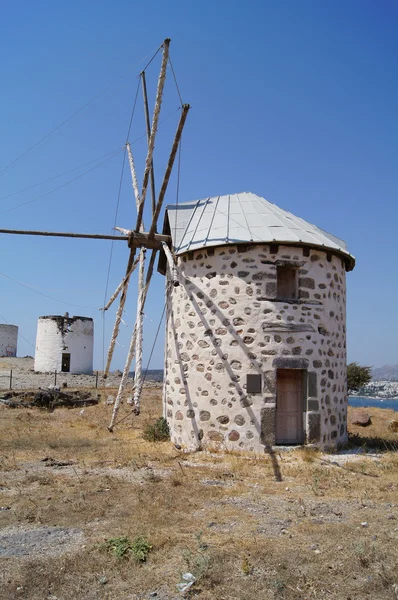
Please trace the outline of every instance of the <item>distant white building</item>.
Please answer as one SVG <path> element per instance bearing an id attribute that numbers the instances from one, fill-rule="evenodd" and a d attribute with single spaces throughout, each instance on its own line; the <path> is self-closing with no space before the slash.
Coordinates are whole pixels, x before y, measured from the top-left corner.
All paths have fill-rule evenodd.
<path id="1" fill-rule="evenodd" d="M 70 317 L 68 313 L 63 316 L 41 316 L 38 321 L 34 367 L 35 371 L 42 372 L 68 372 L 76 374 L 91 374 L 93 369 L 94 324 L 92 318 L 77 316 Z"/>
<path id="2" fill-rule="evenodd" d="M 347 440 L 346 333 L 346 272 L 354 267 L 355 261 L 343 241 L 250 192 L 214 197 L 167 207 L 163 233 L 171 235 L 180 286 L 173 287 L 163 256 L 159 266 L 159 271 L 168 275 L 164 402 L 164 414 L 169 424 L 173 441 L 188 450 L 217 446 L 222 448 L 260 452 L 274 445 L 313 443 L 322 448 L 335 446 Z"/>
<path id="3" fill-rule="evenodd" d="M 16 357 L 17 353 L 18 331 L 18 326 L 6 324 L 0 324 L 0 357 Z"/>

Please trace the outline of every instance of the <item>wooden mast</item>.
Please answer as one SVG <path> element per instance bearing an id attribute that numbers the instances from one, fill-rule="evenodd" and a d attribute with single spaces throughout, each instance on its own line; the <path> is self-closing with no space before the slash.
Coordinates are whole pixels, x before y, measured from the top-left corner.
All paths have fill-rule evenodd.
<path id="1" fill-rule="evenodd" d="M 190 107 L 188 104 L 182 106 L 182 111 L 171 150 L 158 199 L 154 215 L 153 216 L 148 238 L 155 237 L 159 235 L 154 233 L 162 204 L 166 193 L 175 158 L 181 138 L 188 111 Z M 127 382 L 132 360 L 134 355 L 137 336 L 137 329 L 138 321 L 136 323 L 131 340 L 127 359 L 121 380 L 118 393 L 116 398 L 110 423 L 108 428 L 112 432 L 122 398 L 122 395 Z M 155 256 L 153 252 L 148 270 L 145 286 L 143 290 L 139 289 L 139 296 L 142 302 L 139 314 L 143 314 L 147 294 L 153 270 L 153 265 Z M 139 412 L 140 392 L 135 399 L 136 411 Z M 142 363 L 142 357 L 136 359 Z"/>
<path id="2" fill-rule="evenodd" d="M 142 189 L 139 206 L 137 208 L 137 220 L 135 232 L 140 232 L 145 201 L 155 142 L 159 118 L 163 95 L 169 51 L 170 39 L 166 38 L 163 44 L 162 61 L 158 79 L 156 99 L 155 104 L 151 131 L 146 160 Z M 128 279 L 122 291 L 116 317 L 107 357 L 107 362 L 105 367 L 104 378 L 108 375 L 119 330 L 121 320 L 127 296 Z M 130 270 L 134 260 L 136 247 L 132 245 L 126 271 L 126 275 Z"/>
<path id="3" fill-rule="evenodd" d="M 109 235 L 66 232 L 51 232 L 31 230 L 0 229 L 0 233 L 8 234 L 89 239 L 120 240 L 127 241 L 130 252 L 124 277 L 102 310 L 106 311 L 121 293 L 109 347 L 104 377 L 108 374 L 127 296 L 128 285 L 133 272 L 139 263 L 138 297 L 136 321 L 130 342 L 129 350 L 113 411 L 110 425 L 108 429 L 112 431 L 123 392 L 126 385 L 132 360 L 136 350 L 136 373 L 134 383 L 134 392 L 135 412 L 139 415 L 141 390 L 143 385 L 142 370 L 143 312 L 152 275 L 157 251 L 162 249 L 165 253 L 174 285 L 179 285 L 178 275 L 173 256 L 169 248 L 172 240 L 171 235 L 157 234 L 157 223 L 162 207 L 190 105 L 182 104 L 180 117 L 158 198 L 156 199 L 153 163 L 153 156 L 162 103 L 169 56 L 170 39 L 166 38 L 162 45 L 162 60 L 158 78 L 155 104 L 151 123 L 149 113 L 145 69 L 141 74 L 147 141 L 148 145 L 141 191 L 140 195 L 130 143 L 126 143 L 134 193 L 136 202 L 137 218 L 135 229 L 133 230 L 116 227 L 123 235 Z M 148 184 L 151 190 L 152 220 L 149 232 L 144 231 L 143 217 Z M 152 250 L 148 267 L 145 277 L 145 259 L 146 249 Z M 140 248 L 139 257 L 135 260 L 136 248 Z"/>
<path id="4" fill-rule="evenodd" d="M 144 110 L 146 126 L 147 143 L 149 144 L 151 128 L 149 113 L 148 100 L 147 94 L 146 79 L 145 71 L 142 71 L 140 75 L 142 83 L 143 96 Z M 152 158 L 150 174 L 151 194 L 152 210 L 152 214 L 154 214 L 156 205 L 155 182 L 154 175 L 153 160 Z"/>

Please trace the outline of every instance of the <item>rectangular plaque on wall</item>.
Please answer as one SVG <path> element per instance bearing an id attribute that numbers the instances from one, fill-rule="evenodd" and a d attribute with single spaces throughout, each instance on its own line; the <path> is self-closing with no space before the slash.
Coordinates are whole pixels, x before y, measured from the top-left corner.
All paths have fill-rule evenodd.
<path id="1" fill-rule="evenodd" d="M 261 374 L 248 374 L 246 383 L 247 385 L 247 393 L 250 394 L 260 394 L 262 391 L 262 378 Z"/>

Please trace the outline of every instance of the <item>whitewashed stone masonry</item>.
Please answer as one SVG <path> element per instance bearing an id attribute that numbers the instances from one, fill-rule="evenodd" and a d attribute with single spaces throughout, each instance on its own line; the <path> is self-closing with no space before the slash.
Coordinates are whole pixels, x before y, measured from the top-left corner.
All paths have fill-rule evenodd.
<path id="1" fill-rule="evenodd" d="M 16 357 L 17 353 L 18 333 L 18 326 L 6 324 L 0 324 L 0 357 Z"/>
<path id="2" fill-rule="evenodd" d="M 277 368 L 298 368 L 308 371 L 304 410 L 305 443 L 313 443 L 322 448 L 335 446 L 347 440 L 346 418 L 347 404 L 346 375 L 346 291 L 344 262 L 340 256 L 322 250 L 279 245 L 260 244 L 241 246 L 224 246 L 197 250 L 178 257 L 179 288 L 168 285 L 165 359 L 164 414 L 170 426 L 172 440 L 187 450 L 216 446 L 261 453 L 275 443 L 276 374 Z M 276 265 L 295 266 L 298 271 L 299 300 L 281 301 L 276 300 Z M 246 374 L 262 373 L 263 394 L 249 395 L 246 391 Z"/>
<path id="3" fill-rule="evenodd" d="M 39 372 L 53 372 L 62 370 L 62 353 L 70 353 L 70 373 L 81 374 L 91 374 L 93 369 L 94 324 L 92 318 L 76 316 L 71 317 L 67 314 L 63 316 L 41 316 L 38 321 L 34 369 Z"/>

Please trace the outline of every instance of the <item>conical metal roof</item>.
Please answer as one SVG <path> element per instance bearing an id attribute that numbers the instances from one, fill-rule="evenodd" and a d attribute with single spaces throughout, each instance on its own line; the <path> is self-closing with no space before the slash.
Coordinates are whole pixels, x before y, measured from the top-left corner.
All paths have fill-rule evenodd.
<path id="1" fill-rule="evenodd" d="M 211 197 L 200 200 L 166 206 L 165 228 L 169 230 L 172 237 L 174 252 L 179 254 L 201 248 L 226 244 L 253 243 L 285 243 L 289 245 L 304 245 L 328 249 L 342 254 L 348 259 L 347 266 L 349 270 L 354 267 L 355 259 L 348 251 L 344 241 L 269 202 L 263 198 L 251 192 L 245 192 L 234 194 Z"/>

